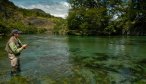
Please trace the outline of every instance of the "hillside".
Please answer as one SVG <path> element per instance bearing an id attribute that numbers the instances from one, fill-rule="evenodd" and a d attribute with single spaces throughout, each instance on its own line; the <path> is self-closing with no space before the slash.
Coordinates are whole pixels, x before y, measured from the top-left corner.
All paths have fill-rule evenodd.
<path id="1" fill-rule="evenodd" d="M 57 22 L 63 21 L 63 19 L 52 16 L 39 9 L 26 9 L 20 8 L 16 6 L 11 2 L 8 0 L 1 0 L 0 3 L 0 35 L 5 35 L 9 33 L 12 29 L 16 28 L 21 30 L 25 33 L 41 33 L 46 31 L 53 32 L 54 27 L 59 23 Z"/>

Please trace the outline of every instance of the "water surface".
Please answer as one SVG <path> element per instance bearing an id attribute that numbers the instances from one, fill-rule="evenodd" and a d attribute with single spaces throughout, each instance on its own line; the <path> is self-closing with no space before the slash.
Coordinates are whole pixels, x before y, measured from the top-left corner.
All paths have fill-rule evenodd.
<path id="1" fill-rule="evenodd" d="M 146 37 L 144 36 L 139 36 L 135 37 L 133 36 L 129 37 L 119 36 L 112 37 L 106 36 L 99 37 L 75 36 L 57 36 L 51 35 L 53 36 L 47 35 L 23 35 L 21 38 L 23 42 L 23 43 L 27 43 L 29 45 L 28 49 L 24 50 L 21 55 L 21 65 L 22 71 L 20 75 L 15 77 L 11 77 L 10 74 L 10 67 L 9 60 L 5 52 L 4 51 L 4 47 L 8 38 L 0 38 L 0 83 L 7 83 L 28 84 L 83 84 L 145 84 L 146 82 L 146 67 L 146 51 L 145 53 L 146 47 Z"/>

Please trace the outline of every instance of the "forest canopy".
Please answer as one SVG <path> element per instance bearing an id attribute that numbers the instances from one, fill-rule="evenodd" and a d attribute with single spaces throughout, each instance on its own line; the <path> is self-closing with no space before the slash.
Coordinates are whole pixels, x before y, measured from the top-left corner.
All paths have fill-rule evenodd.
<path id="1" fill-rule="evenodd" d="M 146 0 L 68 0 L 71 5 L 71 10 L 70 8 L 68 19 L 67 17 L 68 22 L 69 34 L 82 35 L 146 35 L 146 27 L 145 29 L 146 23 Z"/>

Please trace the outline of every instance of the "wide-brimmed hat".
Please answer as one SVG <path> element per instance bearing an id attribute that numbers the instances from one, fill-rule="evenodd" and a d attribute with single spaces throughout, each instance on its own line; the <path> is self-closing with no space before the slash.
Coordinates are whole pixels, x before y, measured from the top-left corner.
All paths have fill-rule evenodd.
<path id="1" fill-rule="evenodd" d="M 17 34 L 21 34 L 23 32 L 17 29 L 13 29 L 11 32 L 11 35 Z"/>

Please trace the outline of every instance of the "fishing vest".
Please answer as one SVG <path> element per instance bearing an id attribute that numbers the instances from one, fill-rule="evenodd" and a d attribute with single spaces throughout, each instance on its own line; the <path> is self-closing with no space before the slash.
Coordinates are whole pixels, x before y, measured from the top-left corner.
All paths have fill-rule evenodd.
<path id="1" fill-rule="evenodd" d="M 7 53 L 15 54 L 17 54 L 13 52 L 9 45 L 9 43 L 14 42 L 18 49 L 19 48 L 22 46 L 18 39 L 17 39 L 13 36 L 12 36 L 7 43 L 5 49 Z"/>

